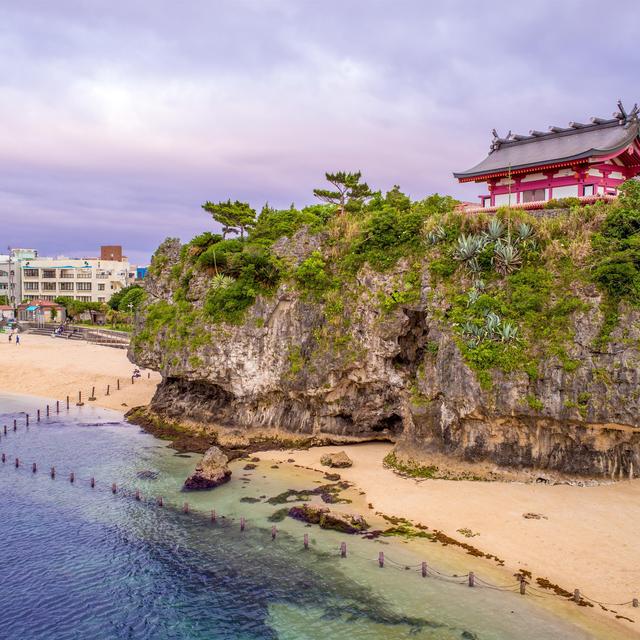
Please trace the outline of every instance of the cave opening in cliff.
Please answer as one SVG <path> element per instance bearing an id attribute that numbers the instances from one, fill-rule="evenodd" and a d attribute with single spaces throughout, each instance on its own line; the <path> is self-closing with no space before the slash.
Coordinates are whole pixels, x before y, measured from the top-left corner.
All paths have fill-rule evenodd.
<path id="1" fill-rule="evenodd" d="M 372 427 L 372 431 L 378 433 L 387 432 L 394 436 L 399 435 L 403 429 L 403 420 L 401 416 L 395 412 L 382 418 Z"/>
<path id="2" fill-rule="evenodd" d="M 408 319 L 408 323 L 404 333 L 398 336 L 398 341 L 399 351 L 393 359 L 393 363 L 396 367 L 404 369 L 411 375 L 415 375 L 416 372 L 421 363 L 428 344 L 428 327 L 426 321 L 426 313 L 422 310 L 403 309 L 403 312 Z"/>

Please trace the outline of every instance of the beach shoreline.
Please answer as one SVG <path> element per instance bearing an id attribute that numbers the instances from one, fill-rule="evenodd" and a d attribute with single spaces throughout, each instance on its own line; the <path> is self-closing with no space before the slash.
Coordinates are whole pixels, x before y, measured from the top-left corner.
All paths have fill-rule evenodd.
<path id="1" fill-rule="evenodd" d="M 337 470 L 341 477 L 357 487 L 371 511 L 420 523 L 488 554 L 496 554 L 505 564 L 501 567 L 491 560 L 482 560 L 492 573 L 509 577 L 518 571 L 532 571 L 534 587 L 536 578 L 544 578 L 570 591 L 577 587 L 589 597 L 607 603 L 626 602 L 639 595 L 634 591 L 640 583 L 640 541 L 636 532 L 640 516 L 640 479 L 590 487 L 456 480 L 419 479 L 404 477 L 383 466 L 383 459 L 393 445 L 385 443 L 366 443 L 299 450 L 260 451 L 259 456 L 265 460 L 303 466 L 322 472 L 329 470 L 320 464 L 321 454 L 345 449 L 354 463 L 352 467 Z M 126 413 L 131 407 L 148 405 L 161 378 L 157 372 L 146 372 L 131 385 L 132 366 L 123 350 L 26 334 L 20 346 L 2 341 L 0 349 L 0 391 L 64 401 L 68 394 L 73 405 L 80 390 L 86 403 Z M 640 637 L 636 627 L 639 623 L 616 619 L 618 614 L 636 620 L 636 608 L 607 606 L 607 612 L 596 605 L 589 612 L 579 611 L 594 620 L 594 625 L 611 625 L 611 637 Z M 96 388 L 95 401 L 88 400 L 92 387 Z M 558 599 L 560 609 L 571 607 Z M 460 557 L 463 561 L 466 553 L 460 548 Z M 116 390 L 118 378 L 121 384 L 120 392 Z M 531 513 L 541 517 L 524 518 Z"/>

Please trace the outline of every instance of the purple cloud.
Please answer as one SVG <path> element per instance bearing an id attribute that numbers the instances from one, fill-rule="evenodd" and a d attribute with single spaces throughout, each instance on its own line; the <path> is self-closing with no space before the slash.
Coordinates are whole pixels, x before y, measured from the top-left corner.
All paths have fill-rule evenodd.
<path id="1" fill-rule="evenodd" d="M 474 185 L 456 185 L 450 173 L 478 162 L 488 148 L 490 128 L 520 132 L 613 112 L 617 98 L 634 103 L 639 59 L 634 22 L 635 1 L 624 0 L 608 13 L 595 1 L 509 3 L 340 1 L 323 1 L 131 2 L 25 1 L 0 8 L 0 217 L 4 244 L 36 246 L 44 253 L 93 254 L 101 243 L 123 243 L 131 257 L 142 262 L 165 235 L 186 238 L 212 225 L 200 208 L 200 202 L 230 197 L 279 206 L 312 202 L 312 188 L 321 184 L 324 170 L 360 168 L 371 185 L 385 190 L 397 182 L 415 198 L 437 191 L 473 201 L 480 190 Z"/>

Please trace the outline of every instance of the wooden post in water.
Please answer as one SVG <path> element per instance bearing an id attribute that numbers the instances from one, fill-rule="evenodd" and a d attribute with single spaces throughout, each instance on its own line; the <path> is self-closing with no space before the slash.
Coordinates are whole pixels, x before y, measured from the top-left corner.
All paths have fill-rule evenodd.
<path id="1" fill-rule="evenodd" d="M 215 524 L 216 522 L 216 512 L 217 511 L 213 510 L 211 512 L 211 520 L 212 524 Z"/>
<path id="2" fill-rule="evenodd" d="M 40 413 L 40 409 L 37 409 L 37 422 L 40 422 L 41 417 Z"/>
<path id="3" fill-rule="evenodd" d="M 50 475 L 51 479 L 55 479 L 56 473 L 55 467 L 51 467 L 50 471 Z"/>
<path id="4" fill-rule="evenodd" d="M 185 502 L 183 506 L 183 511 L 185 514 L 189 514 L 189 503 L 187 502 Z"/>
<path id="5" fill-rule="evenodd" d="M 275 525 L 273 525 L 271 529 L 271 536 L 272 540 L 275 540 L 276 538 L 277 533 L 277 529 Z"/>
<path id="6" fill-rule="evenodd" d="M 384 568 L 384 552 L 380 551 L 379 553 L 378 560 L 379 566 L 380 568 Z"/>
<path id="7" fill-rule="evenodd" d="M 574 602 L 578 603 L 581 601 L 581 597 L 579 589 L 575 589 L 574 592 L 573 598 Z"/>
<path id="8" fill-rule="evenodd" d="M 17 421 L 15 418 L 13 421 L 13 430 L 14 432 L 17 431 Z"/>
<path id="9" fill-rule="evenodd" d="M 308 550 L 309 548 L 309 536 L 306 532 L 303 537 L 303 546 L 305 550 Z"/>
<path id="10" fill-rule="evenodd" d="M 70 399 L 68 395 L 66 397 L 66 409 L 69 410 L 70 403 Z"/>
<path id="11" fill-rule="evenodd" d="M 92 390 L 91 395 L 88 399 L 90 401 L 94 401 L 96 400 L 95 393 L 95 386 L 92 386 Z"/>
<path id="12" fill-rule="evenodd" d="M 132 374 L 131 379 L 131 383 L 133 386 L 134 382 L 134 377 Z"/>
<path id="13" fill-rule="evenodd" d="M 32 464 L 32 473 L 36 473 L 37 471 L 37 465 L 34 461 Z"/>
<path id="14" fill-rule="evenodd" d="M 6 454 L 4 453 L 1 454 L 1 459 L 2 463 L 5 463 L 6 461 Z"/>
<path id="15" fill-rule="evenodd" d="M 20 463 L 19 460 L 19 458 L 15 458 L 15 467 L 18 468 Z"/>
<path id="16" fill-rule="evenodd" d="M 246 522 L 244 517 L 241 517 L 240 520 L 240 530 L 242 533 L 245 529 Z"/>
<path id="17" fill-rule="evenodd" d="M 640 606 L 638 598 L 633 598 L 632 602 L 632 606 L 635 608 L 637 608 Z"/>
<path id="18" fill-rule="evenodd" d="M 78 401 L 76 404 L 76 406 L 83 406 L 84 404 L 82 401 L 82 393 L 79 389 L 78 394 Z"/>
<path id="19" fill-rule="evenodd" d="M 522 595 L 526 595 L 526 582 L 525 578 L 522 574 L 520 577 L 520 594 Z"/>
<path id="20" fill-rule="evenodd" d="M 47 403 L 46 408 L 46 416 L 47 418 L 50 417 L 50 407 Z"/>
<path id="21" fill-rule="evenodd" d="M 148 379 L 150 379 L 150 372 L 148 372 Z"/>
<path id="22" fill-rule="evenodd" d="M 59 414 L 60 410 L 60 403 L 58 399 L 56 402 L 56 413 Z"/>
<path id="23" fill-rule="evenodd" d="M 136 490 L 135 492 L 135 496 L 134 496 L 136 501 L 140 501 L 140 492 L 137 488 Z"/>
<path id="24" fill-rule="evenodd" d="M 95 488 L 95 479 L 96 478 L 92 477 L 90 479 L 90 486 L 92 489 Z"/>
<path id="25" fill-rule="evenodd" d="M 7 427 L 8 426 L 4 425 L 4 435 L 7 435 Z"/>
<path id="26" fill-rule="evenodd" d="M 421 564 L 421 574 L 423 578 L 426 578 L 428 574 L 427 567 L 427 563 L 423 561 Z"/>
<path id="27" fill-rule="evenodd" d="M 106 396 L 109 396 L 110 394 L 110 386 L 108 383 L 106 391 Z"/>
<path id="28" fill-rule="evenodd" d="M 340 554 L 342 558 L 346 558 L 347 556 L 347 547 L 346 542 L 341 542 L 340 547 Z"/>
<path id="29" fill-rule="evenodd" d="M 29 414 L 26 414 L 26 425 L 28 428 L 29 424 Z"/>
<path id="30" fill-rule="evenodd" d="M 474 587 L 475 585 L 475 576 L 474 572 L 469 572 L 468 577 L 468 586 L 470 587 Z"/>
<path id="31" fill-rule="evenodd" d="M 75 479 L 75 475 L 73 471 L 72 473 L 71 471 L 69 479 L 70 483 L 74 483 Z"/>
<path id="32" fill-rule="evenodd" d="M 112 483 L 112 487 L 111 488 L 112 494 L 116 494 L 117 492 L 117 487 L 116 483 Z"/>
<path id="33" fill-rule="evenodd" d="M 159 507 L 163 507 L 163 499 L 160 495 L 157 500 L 157 506 Z"/>
<path id="34" fill-rule="evenodd" d="M 117 390 L 120 390 L 120 381 L 121 380 L 117 379 Z"/>

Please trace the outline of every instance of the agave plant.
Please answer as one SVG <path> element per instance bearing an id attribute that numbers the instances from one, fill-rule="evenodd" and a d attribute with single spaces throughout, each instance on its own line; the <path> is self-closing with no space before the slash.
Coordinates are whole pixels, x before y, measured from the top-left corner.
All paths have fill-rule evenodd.
<path id="1" fill-rule="evenodd" d="M 467 321 L 461 327 L 462 333 L 470 337 L 469 346 L 475 346 L 486 337 L 486 327 L 475 325 L 473 322 Z"/>
<path id="2" fill-rule="evenodd" d="M 480 292 L 484 291 L 486 286 L 484 280 L 478 278 L 473 280 L 473 288 Z"/>
<path id="3" fill-rule="evenodd" d="M 507 321 L 501 323 L 496 332 L 502 342 L 509 342 L 517 339 L 518 329 L 512 322 Z"/>
<path id="4" fill-rule="evenodd" d="M 477 302 L 480 296 L 480 292 L 475 288 L 473 288 L 468 292 L 467 297 L 467 307 L 471 306 Z"/>
<path id="5" fill-rule="evenodd" d="M 486 233 L 487 238 L 492 241 L 497 241 L 504 235 L 505 231 L 505 226 L 503 222 L 497 218 L 493 217 L 489 222 Z"/>
<path id="6" fill-rule="evenodd" d="M 458 237 L 456 246 L 453 253 L 454 259 L 461 261 L 466 262 L 476 257 L 479 252 L 484 248 L 484 240 L 482 236 L 474 235 L 467 235 L 463 234 Z"/>
<path id="7" fill-rule="evenodd" d="M 491 336 L 497 332 L 501 324 L 501 319 L 496 313 L 492 312 L 488 312 L 485 317 L 485 329 L 487 334 Z"/>
<path id="8" fill-rule="evenodd" d="M 426 239 L 429 244 L 434 245 L 440 242 L 446 237 L 446 233 L 444 229 L 440 224 L 427 234 Z"/>
<path id="9" fill-rule="evenodd" d="M 510 243 L 500 240 L 495 244 L 494 255 L 492 260 L 497 272 L 501 275 L 507 275 L 514 272 L 521 266 L 522 262 L 521 255 L 517 247 Z"/>
<path id="10" fill-rule="evenodd" d="M 532 239 L 534 235 L 534 230 L 532 226 L 526 223 L 521 222 L 517 230 L 516 240 L 520 242 L 525 242 Z"/>
<path id="11" fill-rule="evenodd" d="M 212 278 L 211 285 L 211 289 L 216 291 L 228 288 L 231 285 L 236 281 L 233 277 L 221 274 L 217 274 Z"/>
<path id="12" fill-rule="evenodd" d="M 481 272 L 481 268 L 477 257 L 474 257 L 466 262 L 466 267 L 470 273 L 477 276 Z"/>

